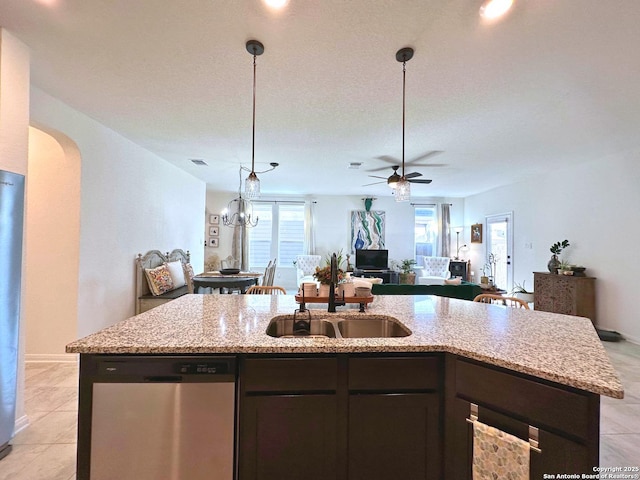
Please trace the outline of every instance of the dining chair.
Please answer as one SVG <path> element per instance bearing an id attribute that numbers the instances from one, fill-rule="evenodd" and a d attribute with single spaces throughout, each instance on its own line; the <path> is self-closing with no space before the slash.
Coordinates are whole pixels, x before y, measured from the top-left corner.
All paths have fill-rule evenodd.
<path id="1" fill-rule="evenodd" d="M 493 304 L 500 304 L 511 307 L 515 308 L 519 308 L 530 309 L 528 304 L 524 301 L 518 298 L 505 296 L 494 294 L 480 294 L 475 297 L 473 301 L 475 302 Z"/>
<path id="2" fill-rule="evenodd" d="M 283 287 L 279 286 L 262 286 L 252 285 L 246 292 L 246 294 L 252 294 L 275 295 L 286 295 L 286 291 Z"/>

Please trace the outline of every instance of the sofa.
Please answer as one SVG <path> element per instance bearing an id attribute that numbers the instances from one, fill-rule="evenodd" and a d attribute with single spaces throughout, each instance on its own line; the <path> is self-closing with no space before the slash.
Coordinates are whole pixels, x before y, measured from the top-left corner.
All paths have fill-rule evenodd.
<path id="1" fill-rule="evenodd" d="M 190 254 L 180 249 L 175 249 L 164 254 L 157 250 L 148 251 L 145 255 L 138 254 L 135 261 L 136 265 L 135 310 L 136 315 L 189 293 L 193 293 L 193 270 L 190 263 Z"/>
<path id="2" fill-rule="evenodd" d="M 485 291 L 479 285 L 463 281 L 458 285 L 423 285 L 419 284 L 415 285 L 395 284 L 376 284 L 372 285 L 372 294 L 377 295 L 433 295 L 460 299 L 472 301 L 478 295 Z"/>

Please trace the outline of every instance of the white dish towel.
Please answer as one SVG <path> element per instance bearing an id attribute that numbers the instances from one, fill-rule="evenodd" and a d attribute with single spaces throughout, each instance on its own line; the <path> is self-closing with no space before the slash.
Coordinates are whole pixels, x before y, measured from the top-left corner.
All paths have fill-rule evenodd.
<path id="1" fill-rule="evenodd" d="M 530 444 L 526 441 L 476 420 L 473 424 L 474 430 L 473 453 L 473 480 L 496 480 L 500 479 L 519 480 L 529 480 Z"/>

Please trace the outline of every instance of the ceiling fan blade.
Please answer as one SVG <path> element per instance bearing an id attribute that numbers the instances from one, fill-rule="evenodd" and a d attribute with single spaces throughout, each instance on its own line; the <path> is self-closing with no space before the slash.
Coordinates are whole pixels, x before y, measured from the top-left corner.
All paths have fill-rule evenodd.
<path id="1" fill-rule="evenodd" d="M 447 164 L 410 164 L 409 166 L 413 167 L 413 168 L 432 167 L 445 167 L 449 165 Z"/>
<path id="2" fill-rule="evenodd" d="M 430 179 L 407 179 L 407 181 L 411 183 L 429 184 L 433 181 Z"/>
<path id="3" fill-rule="evenodd" d="M 422 174 L 418 172 L 413 172 L 406 174 L 404 177 L 408 179 L 417 177 L 422 176 Z"/>
<path id="4" fill-rule="evenodd" d="M 367 175 L 372 178 L 377 178 L 386 180 L 389 177 L 385 177 L 373 175 Z"/>
<path id="5" fill-rule="evenodd" d="M 386 180 L 381 182 L 376 182 L 368 184 L 362 185 L 362 187 L 364 187 L 374 185 L 385 183 L 386 183 Z"/>
<path id="6" fill-rule="evenodd" d="M 385 162 L 389 163 L 393 165 L 400 165 L 402 162 L 398 159 L 391 156 L 386 155 L 382 155 L 375 158 Z"/>
<path id="7" fill-rule="evenodd" d="M 390 167 L 388 166 L 383 166 L 385 167 L 381 167 L 373 169 L 367 170 L 367 172 L 377 172 L 387 170 L 389 170 Z"/>
<path id="8" fill-rule="evenodd" d="M 408 165 L 413 165 L 418 162 L 438 155 L 444 153 L 444 151 L 433 150 L 425 153 L 414 158 L 409 161 L 405 161 L 405 166 Z"/>

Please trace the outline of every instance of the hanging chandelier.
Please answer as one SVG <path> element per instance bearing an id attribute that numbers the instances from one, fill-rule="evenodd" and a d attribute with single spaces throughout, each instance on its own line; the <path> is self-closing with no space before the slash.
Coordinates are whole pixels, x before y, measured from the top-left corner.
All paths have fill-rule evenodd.
<path id="1" fill-rule="evenodd" d="M 251 171 L 245 181 L 245 194 L 248 199 L 258 198 L 260 195 L 260 182 L 255 171 L 255 123 L 256 101 L 256 57 L 264 52 L 264 47 L 262 43 L 256 40 L 249 40 L 246 44 L 247 51 L 253 55 L 253 105 L 252 128 L 252 146 Z"/>
<path id="2" fill-rule="evenodd" d="M 403 63 L 403 82 L 402 105 L 402 169 L 400 179 L 395 184 L 395 200 L 398 202 L 405 202 L 410 200 L 410 184 L 405 175 L 405 104 L 406 82 L 406 62 L 412 58 L 414 53 L 413 49 L 409 47 L 406 47 L 399 50 L 396 54 L 396 60 Z"/>
<path id="3" fill-rule="evenodd" d="M 242 197 L 242 172 L 244 168 L 240 166 L 239 173 L 239 183 L 238 196 L 229 202 L 228 206 L 221 213 L 221 218 L 224 226 L 235 227 L 243 226 L 250 227 L 255 227 L 258 222 L 258 217 L 253 215 L 253 209 L 251 201 Z"/>

